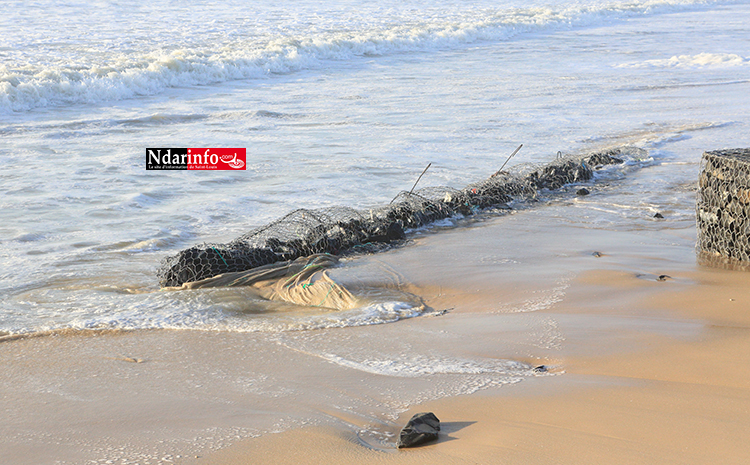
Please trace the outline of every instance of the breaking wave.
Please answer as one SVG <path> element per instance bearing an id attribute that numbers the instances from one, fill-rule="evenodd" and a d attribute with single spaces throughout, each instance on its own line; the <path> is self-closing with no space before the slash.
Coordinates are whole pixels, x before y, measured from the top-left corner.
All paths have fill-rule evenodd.
<path id="1" fill-rule="evenodd" d="M 384 18 L 378 25 L 368 22 L 348 25 L 349 29 L 334 28 L 311 32 L 303 30 L 269 39 L 212 43 L 210 38 L 203 43 L 180 47 L 164 43 L 164 48 L 141 51 L 116 47 L 107 50 L 75 51 L 85 55 L 71 56 L 61 52 L 57 57 L 44 56 L 30 57 L 22 54 L 0 66 L 0 113 L 18 112 L 42 107 L 113 101 L 158 94 L 170 88 L 213 84 L 235 80 L 256 79 L 308 69 L 320 68 L 325 62 L 353 60 L 360 57 L 388 55 L 411 51 L 428 51 L 484 41 L 501 41 L 525 34 L 604 24 L 621 19 L 710 7 L 719 3 L 703 0 L 647 0 L 593 5 L 576 4 L 539 8 L 519 8 L 496 10 L 483 9 L 427 19 Z M 718 60 L 728 61 L 746 59 L 725 57 Z M 699 54 L 693 61 L 708 59 Z"/>

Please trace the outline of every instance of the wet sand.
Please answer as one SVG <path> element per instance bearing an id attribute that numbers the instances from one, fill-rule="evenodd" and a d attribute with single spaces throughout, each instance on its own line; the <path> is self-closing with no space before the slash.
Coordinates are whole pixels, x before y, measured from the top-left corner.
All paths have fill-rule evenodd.
<path id="1" fill-rule="evenodd" d="M 266 462 L 273 456 L 272 463 L 446 463 L 514 464 L 649 463 L 698 464 L 713 463 L 740 464 L 750 462 L 750 453 L 746 446 L 750 421 L 750 293 L 747 274 L 712 270 L 702 270 L 678 275 L 685 285 L 665 286 L 656 292 L 639 292 L 652 285 L 629 273 L 598 270 L 585 273 L 573 285 L 576 294 L 554 309 L 557 315 L 578 315 L 591 310 L 591 299 L 613 305 L 598 313 L 638 318 L 645 316 L 678 323 L 683 318 L 701 325 L 700 332 L 686 339 L 678 335 L 655 335 L 636 330 L 630 334 L 614 333 L 611 343 L 621 346 L 620 336 L 637 343 L 635 348 L 608 354 L 606 336 L 600 349 L 563 351 L 555 361 L 566 372 L 562 375 L 462 397 L 443 399 L 411 407 L 394 425 L 404 425 L 413 413 L 432 410 L 441 419 L 443 428 L 439 442 L 409 450 L 375 449 L 352 431 L 342 428 L 307 428 L 245 441 L 219 452 L 188 463 L 219 465 Z M 596 332 L 596 328 L 579 328 L 580 333 Z M 619 294 L 641 294 L 635 300 Z"/>
<path id="2" fill-rule="evenodd" d="M 391 276 L 387 284 L 421 296 L 433 314 L 391 324 L 275 334 L 172 331 L 65 334 L 1 342 L 0 393 L 7 411 L 0 429 L 0 447 L 9 463 L 174 463 L 197 464 L 272 463 L 615 463 L 747 463 L 750 458 L 745 446 L 750 408 L 750 290 L 747 273 L 704 268 L 695 264 L 694 227 L 686 220 L 668 222 L 640 221 L 627 228 L 601 229 L 566 220 L 548 209 L 538 209 L 422 236 L 405 248 L 348 261 L 337 278 Z M 395 450 L 395 434 L 413 413 L 432 410 L 444 423 L 440 442 L 412 450 Z M 522 368 L 548 365 L 551 372 L 537 375 Z"/>

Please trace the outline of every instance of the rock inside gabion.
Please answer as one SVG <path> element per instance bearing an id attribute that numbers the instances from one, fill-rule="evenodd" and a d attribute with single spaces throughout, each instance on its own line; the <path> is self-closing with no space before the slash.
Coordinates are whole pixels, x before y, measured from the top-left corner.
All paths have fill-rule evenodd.
<path id="1" fill-rule="evenodd" d="M 703 154 L 697 202 L 697 226 L 698 234 L 697 247 L 699 255 L 703 262 L 712 265 L 729 265 L 733 268 L 750 266 L 750 148 L 710 151 Z"/>

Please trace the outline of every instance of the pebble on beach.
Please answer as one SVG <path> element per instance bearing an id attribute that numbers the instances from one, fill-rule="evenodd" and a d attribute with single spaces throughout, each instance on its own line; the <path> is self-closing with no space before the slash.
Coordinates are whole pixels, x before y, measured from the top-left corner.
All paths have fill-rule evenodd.
<path id="1" fill-rule="evenodd" d="M 431 412 L 417 413 L 410 419 L 405 427 L 401 430 L 397 444 L 398 449 L 412 447 L 437 440 L 440 429 L 440 420 Z"/>

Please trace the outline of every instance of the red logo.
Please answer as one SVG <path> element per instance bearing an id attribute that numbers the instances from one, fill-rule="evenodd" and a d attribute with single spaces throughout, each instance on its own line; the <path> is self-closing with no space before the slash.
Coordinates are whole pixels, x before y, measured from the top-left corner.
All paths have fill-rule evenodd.
<path id="1" fill-rule="evenodd" d="M 146 148 L 146 170 L 153 170 L 163 169 L 170 170 L 246 170 L 246 148 Z"/>
<path id="2" fill-rule="evenodd" d="M 245 170 L 246 164 L 246 148 L 187 148 L 188 161 L 187 166 L 187 170 Z"/>

